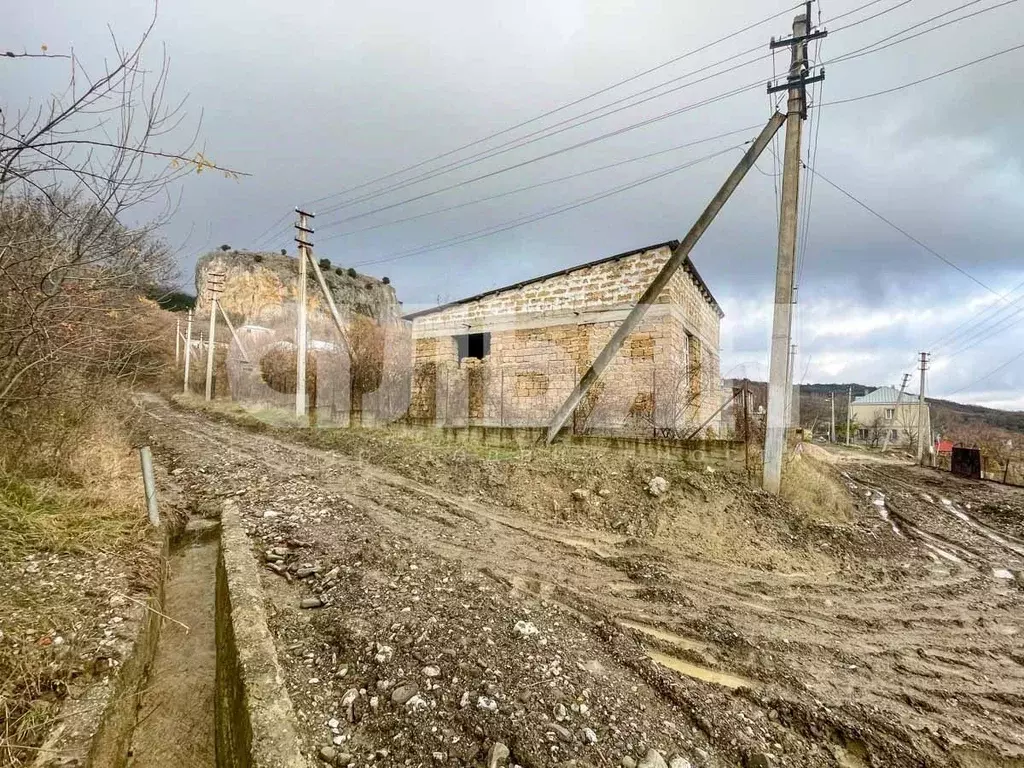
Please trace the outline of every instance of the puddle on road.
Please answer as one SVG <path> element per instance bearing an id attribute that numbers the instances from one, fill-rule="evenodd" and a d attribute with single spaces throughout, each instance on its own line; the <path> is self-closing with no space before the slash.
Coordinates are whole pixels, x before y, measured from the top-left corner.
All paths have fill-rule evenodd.
<path id="1" fill-rule="evenodd" d="M 848 741 L 845 746 L 833 745 L 833 753 L 837 762 L 841 768 L 868 768 L 868 761 L 869 756 L 866 747 L 860 741 Z"/>
<path id="2" fill-rule="evenodd" d="M 880 517 L 891 526 L 894 533 L 898 536 L 903 536 L 902 532 L 899 527 L 891 518 L 885 503 L 885 496 L 880 493 L 876 492 L 876 497 L 871 501 L 878 509 Z M 868 495 L 870 496 L 870 491 Z"/>
<path id="3" fill-rule="evenodd" d="M 647 655 L 656 662 L 667 668 L 672 669 L 686 676 L 733 689 L 744 687 L 752 689 L 761 688 L 760 684 L 753 680 L 736 675 L 710 669 L 652 649 L 647 651 Z"/>
<path id="4" fill-rule="evenodd" d="M 666 642 L 681 649 L 691 650 L 710 655 L 711 648 L 709 644 L 662 629 L 643 624 L 635 621 L 624 619 L 617 619 L 620 625 L 633 629 L 652 637 Z"/>

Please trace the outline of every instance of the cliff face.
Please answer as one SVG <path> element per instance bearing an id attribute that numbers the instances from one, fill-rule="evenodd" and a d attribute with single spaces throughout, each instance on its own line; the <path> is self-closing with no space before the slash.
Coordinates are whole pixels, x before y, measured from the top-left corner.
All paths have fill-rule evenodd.
<path id="1" fill-rule="evenodd" d="M 298 291 L 298 262 L 296 258 L 273 253 L 260 253 L 244 251 L 217 251 L 201 256 L 197 263 L 195 278 L 199 312 L 208 311 L 209 299 L 206 289 L 208 275 L 212 272 L 225 274 L 224 288 L 219 300 L 225 310 L 252 323 L 265 323 L 293 315 Z M 351 277 L 347 270 L 333 267 L 322 270 L 335 302 L 343 315 L 352 312 L 381 321 L 392 320 L 400 315 L 401 310 L 393 287 L 369 276 L 357 274 Z M 330 321 L 329 311 L 311 267 L 308 271 L 307 305 L 310 321 Z"/>

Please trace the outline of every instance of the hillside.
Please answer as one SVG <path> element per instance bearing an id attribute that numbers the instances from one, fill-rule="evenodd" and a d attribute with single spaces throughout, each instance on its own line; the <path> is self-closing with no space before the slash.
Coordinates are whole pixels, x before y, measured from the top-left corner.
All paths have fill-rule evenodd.
<path id="1" fill-rule="evenodd" d="M 211 271 L 225 275 L 224 288 L 219 301 L 227 312 L 251 322 L 269 321 L 293 312 L 297 296 L 298 262 L 296 258 L 276 253 L 240 251 L 215 251 L 198 258 L 195 275 L 198 309 L 201 313 L 207 310 L 208 297 L 205 284 Z M 400 306 L 393 287 L 389 282 L 333 265 L 322 259 L 323 274 L 338 307 L 379 321 L 392 319 L 400 315 Z M 311 269 L 308 275 L 307 298 L 311 321 L 318 317 L 327 320 L 327 309 Z"/>
<path id="2" fill-rule="evenodd" d="M 997 437 L 1020 440 L 1024 432 L 1024 411 L 1007 411 L 935 398 L 925 398 L 931 410 L 933 428 L 941 434 L 955 441 L 974 442 L 987 438 Z M 800 388 L 800 402 L 801 426 L 809 429 L 817 425 L 827 424 L 830 418 L 830 394 L 835 393 L 836 424 L 842 424 L 846 418 L 848 392 L 852 389 L 855 398 L 878 387 L 857 383 L 802 384 Z M 765 382 L 751 382 L 751 387 L 757 389 L 766 387 Z M 909 397 L 916 398 L 916 391 L 909 393 Z"/>

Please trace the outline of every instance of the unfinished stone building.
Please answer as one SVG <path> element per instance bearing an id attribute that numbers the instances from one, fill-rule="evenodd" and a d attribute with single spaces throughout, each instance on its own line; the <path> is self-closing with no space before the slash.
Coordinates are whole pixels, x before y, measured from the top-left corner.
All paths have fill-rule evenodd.
<path id="1" fill-rule="evenodd" d="M 412 323 L 414 358 L 410 418 L 443 425 L 545 426 L 679 243 L 673 241 L 601 259 L 406 316 Z M 575 414 L 570 426 L 577 432 L 616 433 L 674 437 L 686 436 L 711 417 L 719 406 L 719 333 L 722 310 L 689 260 L 674 277 Z"/>

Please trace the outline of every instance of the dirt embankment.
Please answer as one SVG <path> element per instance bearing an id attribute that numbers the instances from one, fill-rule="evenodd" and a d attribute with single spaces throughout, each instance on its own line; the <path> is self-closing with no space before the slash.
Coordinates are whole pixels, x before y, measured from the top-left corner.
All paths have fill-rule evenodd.
<path id="1" fill-rule="evenodd" d="M 362 431 L 303 435 L 332 451 L 288 441 L 292 433 L 261 434 L 155 405 L 160 453 L 187 468 L 182 477 L 196 503 L 235 494 L 261 559 L 275 638 L 308 751 L 335 764 L 452 764 L 496 763 L 658 766 L 663 756 L 679 766 L 1010 766 L 1024 754 L 1024 661 L 1019 652 L 1020 590 L 977 564 L 942 560 L 913 536 L 899 535 L 854 479 L 850 520 L 814 519 L 729 477 L 615 455 L 541 450 L 510 455 L 440 446 Z M 962 518 L 917 519 L 918 528 L 952 539 Z M 669 488 L 657 497 L 648 489 L 653 476 L 665 478 Z M 978 521 L 1001 532 L 998 516 L 978 513 Z M 1021 513 L 1020 498 L 993 503 Z M 962 504 L 978 489 L 963 488 Z"/>

